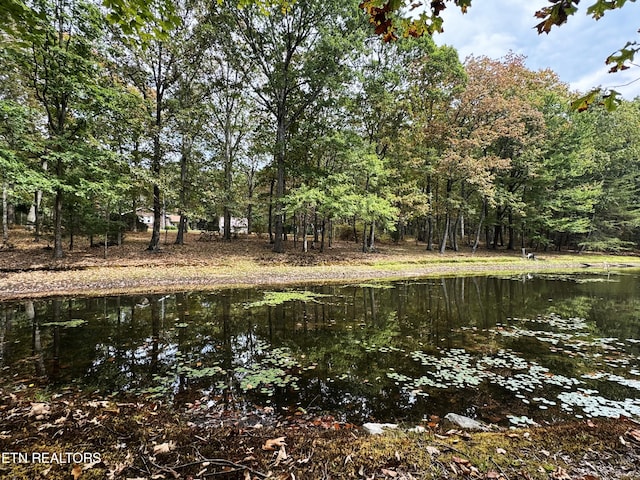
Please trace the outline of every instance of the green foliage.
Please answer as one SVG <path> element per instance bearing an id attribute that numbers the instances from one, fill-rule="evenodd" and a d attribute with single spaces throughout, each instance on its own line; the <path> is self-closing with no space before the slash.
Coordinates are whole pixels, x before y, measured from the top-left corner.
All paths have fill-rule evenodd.
<path id="1" fill-rule="evenodd" d="M 270 292 L 265 292 L 263 300 L 252 302 L 246 305 L 246 308 L 252 308 L 264 306 L 275 306 L 283 304 L 287 302 L 293 301 L 310 302 L 315 300 L 315 298 L 321 297 L 326 295 L 308 291 L 287 291 L 281 292 L 274 291 Z"/>

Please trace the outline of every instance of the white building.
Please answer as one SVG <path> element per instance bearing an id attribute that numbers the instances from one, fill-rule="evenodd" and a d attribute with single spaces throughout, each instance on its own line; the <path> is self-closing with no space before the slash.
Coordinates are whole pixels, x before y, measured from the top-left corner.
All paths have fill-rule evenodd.
<path id="1" fill-rule="evenodd" d="M 231 233 L 236 234 L 248 234 L 248 218 L 241 218 L 231 217 L 230 221 L 231 229 Z M 219 231 L 222 233 L 224 230 L 224 224 L 225 224 L 223 216 L 218 218 Z"/>

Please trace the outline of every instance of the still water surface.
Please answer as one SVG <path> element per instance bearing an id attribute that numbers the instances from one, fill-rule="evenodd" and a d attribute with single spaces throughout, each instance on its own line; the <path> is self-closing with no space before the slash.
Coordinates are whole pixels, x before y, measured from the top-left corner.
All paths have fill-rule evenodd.
<path id="1" fill-rule="evenodd" d="M 466 277 L 401 281 L 390 283 L 289 288 L 276 290 L 240 289 L 206 293 L 39 300 L 0 304 L 0 363 L 2 383 L 14 386 L 40 382 L 54 392 L 71 384 L 103 392 L 144 393 L 183 403 L 198 398 L 212 406 L 245 407 L 250 404 L 269 405 L 285 411 L 329 412 L 347 421 L 409 421 L 454 412 L 506 425 L 596 416 L 640 416 L 640 272 L 612 275 L 524 275 L 509 277 Z"/>

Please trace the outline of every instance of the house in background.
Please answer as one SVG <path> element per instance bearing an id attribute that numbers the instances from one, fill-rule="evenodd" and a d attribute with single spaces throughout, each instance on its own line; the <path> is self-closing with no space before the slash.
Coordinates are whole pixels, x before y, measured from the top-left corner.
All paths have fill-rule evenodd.
<path id="1" fill-rule="evenodd" d="M 248 234 L 248 218 L 241 218 L 231 217 L 230 221 L 231 229 L 231 234 Z M 223 232 L 224 230 L 225 220 L 223 216 L 218 218 L 218 222 L 219 232 Z"/>
<path id="2" fill-rule="evenodd" d="M 138 208 L 136 212 L 139 222 L 145 225 L 149 228 L 152 228 L 154 223 L 154 216 L 153 211 L 146 209 L 142 208 Z M 160 229 L 178 227 L 180 219 L 180 215 L 174 214 L 165 213 L 161 216 Z"/>

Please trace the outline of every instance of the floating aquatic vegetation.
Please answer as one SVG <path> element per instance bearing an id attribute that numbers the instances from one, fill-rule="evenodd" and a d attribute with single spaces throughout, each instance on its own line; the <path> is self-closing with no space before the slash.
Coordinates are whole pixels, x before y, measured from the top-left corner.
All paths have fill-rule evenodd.
<path id="1" fill-rule="evenodd" d="M 509 326 L 499 325 L 494 329 L 487 329 L 490 334 L 495 333 L 507 338 L 531 337 L 549 345 L 549 352 L 557 355 L 580 358 L 579 362 L 571 364 L 575 371 L 574 376 L 557 373 L 535 361 L 528 360 L 508 349 L 501 349 L 490 354 L 473 354 L 466 350 L 453 348 L 432 353 L 413 351 L 407 355 L 427 370 L 421 376 L 413 377 L 394 370 L 386 374 L 390 380 L 412 394 L 427 395 L 434 389 L 450 389 L 479 388 L 484 382 L 504 388 L 524 404 L 535 406 L 540 410 L 557 409 L 579 416 L 638 416 L 640 412 L 640 399 L 615 400 L 606 398 L 596 390 L 588 390 L 582 387 L 588 380 L 600 380 L 640 391 L 640 380 L 609 372 L 580 373 L 580 369 L 599 364 L 609 369 L 619 370 L 624 369 L 629 375 L 640 376 L 640 369 L 636 368 L 637 360 L 624 352 L 625 343 L 614 337 L 594 338 L 588 333 L 593 327 L 580 317 L 564 318 L 554 314 L 532 319 L 515 319 L 521 325 L 544 324 L 550 331 L 524 329 L 517 325 Z M 527 420 L 514 416 L 510 422 L 515 425 L 527 425 Z M 474 342 L 476 331 L 472 329 L 465 329 L 471 337 L 468 341 Z M 565 360 L 559 365 L 568 365 Z M 561 344 L 562 348 L 554 347 Z"/>
<path id="2" fill-rule="evenodd" d="M 514 428 L 520 428 L 529 426 L 533 426 L 537 425 L 535 421 L 526 416 L 520 416 L 506 415 L 510 423 Z"/>
<path id="3" fill-rule="evenodd" d="M 531 319 L 523 318 L 514 318 L 509 320 L 521 323 L 535 323 L 544 325 L 556 329 L 569 331 L 584 330 L 588 329 L 589 325 L 585 318 L 576 317 L 564 318 L 555 313 L 550 313 L 545 315 L 541 315 Z"/>
<path id="4" fill-rule="evenodd" d="M 46 327 L 57 326 L 65 328 L 72 328 L 81 326 L 87 323 L 87 321 L 85 320 L 79 319 L 76 319 L 67 321 L 59 322 L 52 322 L 42 323 L 41 325 L 42 327 Z"/>
<path id="5" fill-rule="evenodd" d="M 258 360 L 246 366 L 239 367 L 234 370 L 234 375 L 240 382 L 240 388 L 245 392 L 252 390 L 256 390 L 263 394 L 270 396 L 274 394 L 277 387 L 290 387 L 295 390 L 299 389 L 298 383 L 299 377 L 291 372 L 301 370 L 302 366 L 291 356 L 291 354 L 287 348 L 262 348 Z M 263 347 L 267 346 L 261 342 Z"/>
<path id="6" fill-rule="evenodd" d="M 617 401 L 605 398 L 597 394 L 597 391 L 584 389 L 578 389 L 578 391 L 572 392 L 563 392 L 559 394 L 557 398 L 562 403 L 561 408 L 568 412 L 575 412 L 574 408 L 580 408 L 583 413 L 590 417 L 601 417 L 616 418 L 620 416 L 626 416 L 631 417 L 636 416 L 640 416 L 640 399 L 626 399 L 622 401 Z"/>
<path id="7" fill-rule="evenodd" d="M 269 292 L 265 292 L 262 300 L 249 303 L 244 306 L 247 308 L 251 308 L 263 306 L 275 306 L 292 301 L 310 302 L 316 300 L 316 298 L 329 296 L 328 295 L 307 291 L 286 291 L 282 292 L 276 291 L 271 291 Z"/>

